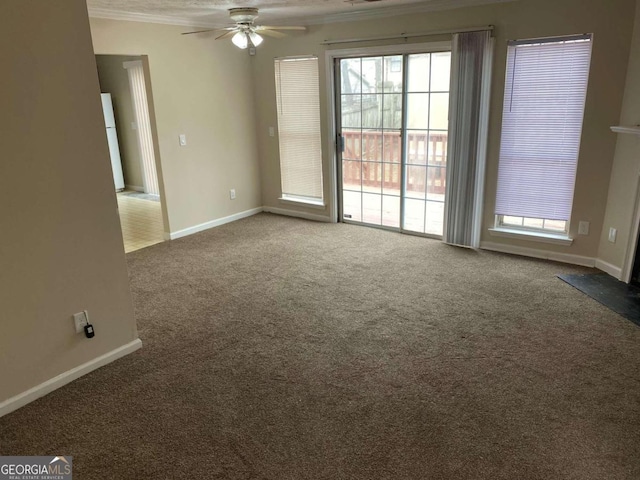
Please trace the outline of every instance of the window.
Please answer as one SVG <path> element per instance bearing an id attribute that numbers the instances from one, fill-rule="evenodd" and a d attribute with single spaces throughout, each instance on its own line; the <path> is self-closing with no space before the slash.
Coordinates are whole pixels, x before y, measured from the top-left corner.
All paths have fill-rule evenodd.
<path id="1" fill-rule="evenodd" d="M 316 57 L 275 59 L 275 71 L 281 176 L 282 199 L 323 206 L 322 154 L 320 128 L 318 61 Z"/>
<path id="2" fill-rule="evenodd" d="M 508 49 L 501 146 L 496 204 L 496 227 L 511 228 L 566 235 L 571 212 L 591 54 L 591 34 L 561 38 L 510 42 Z"/>

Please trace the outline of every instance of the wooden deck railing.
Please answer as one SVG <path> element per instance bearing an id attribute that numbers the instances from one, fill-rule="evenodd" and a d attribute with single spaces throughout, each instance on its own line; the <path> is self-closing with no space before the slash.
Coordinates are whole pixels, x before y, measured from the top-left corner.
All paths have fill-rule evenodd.
<path id="1" fill-rule="evenodd" d="M 383 184 L 385 189 L 400 190 L 401 137 L 399 132 L 366 131 L 342 132 L 345 144 L 343 160 L 354 160 L 358 162 L 343 162 L 343 184 L 348 185 L 361 185 L 374 188 L 381 188 Z M 412 132 L 408 134 L 407 165 L 438 167 L 446 167 L 447 145 L 448 134 L 444 132 L 439 133 Z M 422 168 L 407 169 L 407 190 L 413 192 L 428 192 L 434 194 L 445 194 L 446 168 L 428 168 L 426 176 Z M 373 163 L 364 163 L 360 166 L 360 161 Z"/>

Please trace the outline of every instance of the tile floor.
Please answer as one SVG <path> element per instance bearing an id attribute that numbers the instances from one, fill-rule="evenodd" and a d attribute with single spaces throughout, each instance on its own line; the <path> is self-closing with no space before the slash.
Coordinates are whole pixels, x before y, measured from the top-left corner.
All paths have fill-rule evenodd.
<path id="1" fill-rule="evenodd" d="M 160 202 L 142 199 L 129 196 L 118 192 L 117 197 L 125 251 L 127 253 L 165 241 L 163 234 L 164 229 Z"/>

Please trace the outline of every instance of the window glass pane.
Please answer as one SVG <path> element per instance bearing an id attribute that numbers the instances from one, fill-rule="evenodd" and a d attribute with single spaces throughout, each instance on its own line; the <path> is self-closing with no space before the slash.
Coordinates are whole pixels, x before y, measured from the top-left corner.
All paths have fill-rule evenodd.
<path id="1" fill-rule="evenodd" d="M 431 200 L 444 202 L 446 183 L 446 169 L 442 167 L 427 167 L 427 199 Z"/>
<path id="2" fill-rule="evenodd" d="M 343 189 L 354 190 L 361 190 L 361 171 L 362 167 L 360 161 L 354 161 L 344 160 L 342 168 L 343 184 Z"/>
<path id="3" fill-rule="evenodd" d="M 363 128 L 382 128 L 382 112 L 383 106 L 382 99 L 382 95 L 376 94 L 368 94 L 362 96 L 362 124 Z"/>
<path id="4" fill-rule="evenodd" d="M 430 148 L 429 141 L 429 134 L 425 131 L 409 131 L 407 138 L 407 164 L 420 164 L 425 165 L 427 162 L 427 157 Z"/>
<path id="5" fill-rule="evenodd" d="M 361 107 L 362 97 L 359 95 L 341 95 L 341 114 L 342 112 L 341 120 L 343 128 L 360 128 L 362 124 L 361 113 Z"/>
<path id="6" fill-rule="evenodd" d="M 402 94 L 385 94 L 383 97 L 383 103 L 382 107 L 384 112 L 383 121 L 383 128 L 388 129 L 400 129 L 402 126 Z"/>
<path id="7" fill-rule="evenodd" d="M 371 161 L 380 162 L 382 161 L 383 147 L 383 132 L 380 130 L 366 130 L 362 132 L 362 161 Z"/>
<path id="8" fill-rule="evenodd" d="M 429 128 L 439 130 L 447 130 L 448 126 L 449 93 L 437 93 L 435 94 L 431 94 L 430 101 L 430 109 Z"/>
<path id="9" fill-rule="evenodd" d="M 401 147 L 401 136 L 400 131 L 383 131 L 383 152 L 384 150 L 383 158 L 384 162 L 395 163 L 401 163 L 401 156 L 402 152 Z"/>
<path id="10" fill-rule="evenodd" d="M 429 132 L 429 165 L 439 166 L 446 165 L 448 141 L 448 132 Z"/>
<path id="11" fill-rule="evenodd" d="M 344 150 L 342 153 L 342 158 L 345 159 L 356 160 L 360 160 L 362 156 L 362 135 L 360 129 L 342 129 L 342 135 L 344 143 Z"/>
<path id="12" fill-rule="evenodd" d="M 407 96 L 407 102 L 408 128 L 413 129 L 429 129 L 429 93 L 409 93 Z"/>
<path id="13" fill-rule="evenodd" d="M 365 193 L 362 194 L 363 222 L 376 225 L 381 225 L 382 209 L 382 195 L 376 194 Z"/>
<path id="14" fill-rule="evenodd" d="M 409 55 L 408 60 L 408 92 L 429 92 L 430 70 L 430 62 L 431 54 L 419 54 L 417 55 Z"/>
<path id="15" fill-rule="evenodd" d="M 363 162 L 362 167 L 362 179 L 363 191 L 381 193 L 382 191 L 382 163 Z"/>
<path id="16" fill-rule="evenodd" d="M 442 236 L 443 232 L 444 207 L 444 203 L 438 202 L 426 201 L 426 214 L 425 233 Z"/>
<path id="17" fill-rule="evenodd" d="M 375 93 L 382 92 L 383 76 L 383 61 L 382 57 L 366 57 L 362 59 L 362 93 Z"/>
<path id="18" fill-rule="evenodd" d="M 404 219 L 403 228 L 407 230 L 422 233 L 424 233 L 425 225 L 425 202 L 426 201 L 408 198 L 404 198 Z"/>
<path id="19" fill-rule="evenodd" d="M 384 58 L 384 86 L 383 91 L 386 93 L 397 93 L 402 92 L 403 73 L 402 62 L 403 56 L 391 56 Z"/>
<path id="20" fill-rule="evenodd" d="M 451 52 L 440 52 L 431 54 L 432 59 L 431 78 L 431 85 L 430 90 L 433 92 L 448 92 L 450 88 L 450 78 L 451 56 Z"/>
<path id="21" fill-rule="evenodd" d="M 400 164 L 384 164 L 383 169 L 384 176 L 383 177 L 383 193 L 391 195 L 400 195 L 400 183 L 401 185 Z"/>
<path id="22" fill-rule="evenodd" d="M 399 228 L 400 224 L 400 197 L 396 196 L 392 196 L 384 195 L 382 205 L 382 224 L 386 226 L 391 227 Z"/>
<path id="23" fill-rule="evenodd" d="M 427 168 L 423 166 L 408 165 L 406 168 L 406 187 L 405 192 L 407 197 L 422 199 L 426 199 L 426 190 Z"/>
<path id="24" fill-rule="evenodd" d="M 535 230 L 548 230 L 555 233 L 567 232 L 567 222 L 562 220 L 555 220 L 525 217 L 507 216 L 498 216 L 498 226 L 512 227 Z"/>
<path id="25" fill-rule="evenodd" d="M 361 93 L 361 59 L 343 59 L 341 62 L 341 93 L 346 94 Z"/>
<path id="26" fill-rule="evenodd" d="M 523 220 L 523 225 L 524 227 L 540 229 L 544 228 L 545 223 L 543 219 L 525 218 Z"/>
<path id="27" fill-rule="evenodd" d="M 551 230 L 555 230 L 563 232 L 566 231 L 566 221 L 554 220 L 545 220 L 545 228 Z"/>
<path id="28" fill-rule="evenodd" d="M 521 217 L 507 216 L 503 216 L 502 219 L 502 223 L 508 225 L 523 226 L 523 218 Z"/>
<path id="29" fill-rule="evenodd" d="M 361 193 L 348 191 L 343 191 L 343 216 L 345 220 L 360 221 L 362 220 L 361 213 Z"/>

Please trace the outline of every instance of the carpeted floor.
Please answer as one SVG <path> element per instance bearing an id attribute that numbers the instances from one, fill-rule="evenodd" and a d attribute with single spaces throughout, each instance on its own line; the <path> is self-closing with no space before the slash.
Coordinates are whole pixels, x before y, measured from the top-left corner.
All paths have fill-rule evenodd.
<path id="1" fill-rule="evenodd" d="M 72 454 L 77 479 L 489 479 L 640 479 L 640 328 L 555 277 L 558 273 L 587 273 L 588 269 L 494 253 L 456 249 L 436 241 L 356 226 L 322 224 L 263 214 L 127 255 L 142 349 L 0 419 L 0 454 Z"/>

